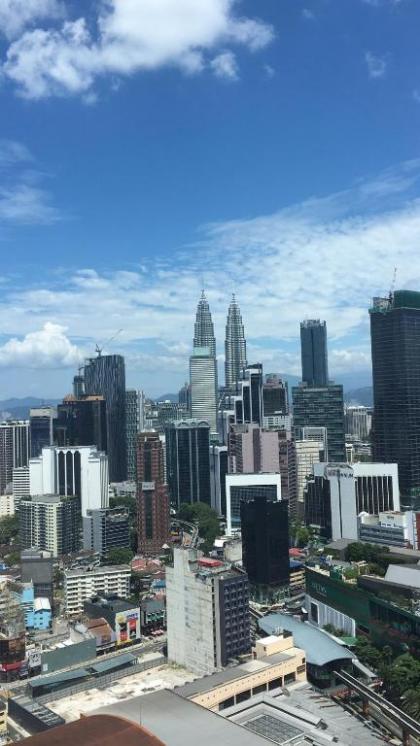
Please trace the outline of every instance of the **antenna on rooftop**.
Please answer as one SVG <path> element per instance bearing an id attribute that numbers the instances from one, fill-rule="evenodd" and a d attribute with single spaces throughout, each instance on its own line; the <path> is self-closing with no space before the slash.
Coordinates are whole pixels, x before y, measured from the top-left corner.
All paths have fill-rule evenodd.
<path id="1" fill-rule="evenodd" d="M 124 329 L 119 329 L 116 333 L 112 335 L 109 339 L 102 343 L 96 344 L 95 347 L 95 351 L 99 358 L 102 354 L 102 353 L 104 346 L 108 344 L 114 340 L 123 330 Z"/>

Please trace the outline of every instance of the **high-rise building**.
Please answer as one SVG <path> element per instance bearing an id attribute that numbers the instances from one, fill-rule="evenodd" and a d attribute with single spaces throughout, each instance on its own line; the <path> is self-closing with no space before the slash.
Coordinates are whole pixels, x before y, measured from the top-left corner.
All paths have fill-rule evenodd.
<path id="1" fill-rule="evenodd" d="M 217 432 L 217 362 L 215 356 L 210 354 L 210 347 L 194 347 L 190 360 L 191 407 L 191 418 L 205 420 L 210 424 L 211 432 Z"/>
<path id="2" fill-rule="evenodd" d="M 12 480 L 12 486 L 15 510 L 18 510 L 20 501 L 22 498 L 30 495 L 29 463 L 27 466 L 17 467 L 13 469 Z"/>
<path id="3" fill-rule="evenodd" d="M 281 489 L 282 499 L 288 500 L 289 516 L 290 519 L 296 519 L 298 511 L 297 496 L 297 476 L 296 453 L 295 442 L 290 431 L 286 430 L 278 430 L 279 450 L 279 468 L 281 480 Z"/>
<path id="4" fill-rule="evenodd" d="M 212 357 L 216 357 L 216 342 L 211 314 L 208 302 L 203 289 L 197 308 L 194 330 L 193 347 L 196 348 L 209 347 L 209 353 Z"/>
<path id="5" fill-rule="evenodd" d="M 300 324 L 301 347 L 302 371 L 302 381 L 309 386 L 323 387 L 328 385 L 328 367 L 327 344 L 327 330 L 325 321 L 315 320 L 305 320 Z"/>
<path id="6" fill-rule="evenodd" d="M 145 396 L 143 390 L 129 389 L 126 392 L 126 424 L 127 446 L 127 478 L 131 481 L 136 481 L 136 470 L 137 466 L 136 461 L 136 455 L 137 437 L 140 432 L 145 429 L 145 416 L 144 412 Z"/>
<path id="7" fill-rule="evenodd" d="M 21 500 L 19 508 L 19 525 L 20 543 L 23 548 L 29 548 L 36 547 L 41 550 L 46 550 L 56 557 L 77 552 L 80 548 L 80 510 L 78 498 L 72 497 L 61 497 L 57 495 L 42 495 L 35 497 L 30 497 Z"/>
<path id="8" fill-rule="evenodd" d="M 54 422 L 57 415 L 57 411 L 55 407 L 49 406 L 45 406 L 30 409 L 30 457 L 37 457 L 41 454 L 42 448 L 52 445 L 54 442 Z"/>
<path id="9" fill-rule="evenodd" d="M 20 421 L 9 421 L 0 423 L 0 494 L 4 493 L 8 485 L 12 483 L 13 477 L 13 469 L 21 467 L 27 466 L 30 452 L 29 429 L 29 421 L 24 420 Z"/>
<path id="10" fill-rule="evenodd" d="M 119 565 L 115 566 L 104 566 L 86 569 L 72 569 L 64 572 L 64 595 L 66 611 L 68 615 L 80 614 L 84 608 L 84 602 L 97 596 L 116 596 L 125 599 L 129 598 L 130 592 L 131 566 L 127 565 Z"/>
<path id="11" fill-rule="evenodd" d="M 271 374 L 266 376 L 266 381 L 263 385 L 263 417 L 265 418 L 272 417 L 276 415 L 287 415 L 289 411 L 288 396 L 288 387 L 287 382 L 282 381 L 279 377 L 273 374 Z"/>
<path id="12" fill-rule="evenodd" d="M 241 313 L 234 294 L 233 293 L 231 302 L 229 306 L 226 326 L 225 345 L 225 388 L 235 392 L 237 383 L 240 379 L 241 373 L 247 364 L 246 355 L 246 343 Z"/>
<path id="13" fill-rule="evenodd" d="M 372 408 L 358 405 L 349 405 L 345 407 L 345 423 L 346 437 L 361 441 L 367 441 L 370 435 L 372 424 Z"/>
<path id="14" fill-rule="evenodd" d="M 292 389 L 294 431 L 296 439 L 300 439 L 303 427 L 317 427 L 326 428 L 326 432 L 328 444 L 328 460 L 336 462 L 346 462 L 343 387 L 339 384 L 331 384 L 321 387 L 314 387 L 303 384 Z"/>
<path id="15" fill-rule="evenodd" d="M 162 548 L 169 540 L 170 529 L 168 488 L 165 483 L 164 462 L 164 449 L 158 433 L 154 432 L 143 432 L 138 435 L 137 442 L 137 514 L 138 536 L 138 553 L 148 556 L 158 555 L 162 553 Z"/>
<path id="16" fill-rule="evenodd" d="M 228 448 L 222 445 L 210 444 L 210 474 L 211 496 L 211 506 L 220 516 L 226 516 L 226 486 L 225 481 L 228 470 Z"/>
<path id="17" fill-rule="evenodd" d="M 166 453 L 167 477 L 170 499 L 173 504 L 178 507 L 184 502 L 191 503 L 200 501 L 211 505 L 209 439 L 210 429 L 207 421 L 187 420 L 179 423 L 172 423 L 166 430 Z"/>
<path id="18" fill-rule="evenodd" d="M 281 478 L 279 473 L 262 473 L 260 474 L 228 474 L 226 477 L 226 508 L 227 534 L 230 535 L 235 531 L 239 531 L 241 527 L 241 502 L 265 498 L 270 501 L 280 501 L 282 497 L 281 492 Z"/>
<path id="19" fill-rule="evenodd" d="M 105 508 L 87 511 L 87 515 L 83 517 L 82 521 L 83 535 L 83 549 L 98 552 L 101 556 L 105 556 L 113 549 L 130 547 L 130 533 L 128 509 L 124 507 L 117 507 L 113 508 Z"/>
<path id="20" fill-rule="evenodd" d="M 104 508 L 108 508 L 109 500 L 108 457 L 103 452 L 98 452 L 94 446 L 66 447 L 62 448 L 53 446 L 44 448 L 39 458 L 31 459 L 29 463 L 30 491 L 30 496 L 46 495 L 75 496 L 79 498 L 81 515 L 86 516 L 88 510 Z"/>
<path id="21" fill-rule="evenodd" d="M 231 398 L 235 415 L 235 424 L 255 423 L 262 426 L 263 416 L 263 366 L 258 362 L 257 364 L 249 365 L 243 370 L 242 377 L 237 386 L 237 395 Z"/>
<path id="22" fill-rule="evenodd" d="M 289 548 L 288 505 L 286 500 L 271 500 L 269 495 L 265 494 L 241 501 L 240 508 L 243 561 L 243 565 L 248 575 L 250 585 L 254 586 L 258 596 L 264 596 L 269 595 L 273 588 L 285 586 L 289 583 Z"/>
<path id="23" fill-rule="evenodd" d="M 306 440 L 295 441 L 296 467 L 296 495 L 298 512 L 303 513 L 304 495 L 307 478 L 313 474 L 313 466 L 323 460 L 323 445 L 322 441 Z"/>
<path id="24" fill-rule="evenodd" d="M 89 395 L 100 395 L 104 397 L 106 402 L 109 469 L 109 477 L 111 482 L 120 482 L 125 480 L 127 476 L 126 408 L 125 401 L 126 388 L 125 383 L 125 365 L 124 358 L 120 355 L 100 355 L 87 361 L 84 370 L 85 392 Z"/>
<path id="25" fill-rule="evenodd" d="M 86 395 L 76 400 L 72 394 L 64 399 L 62 403 L 57 406 L 57 418 L 54 424 L 55 443 L 60 446 L 94 446 L 100 451 L 107 452 L 107 428 L 106 405 L 104 397 L 99 395 L 91 396 Z"/>
<path id="26" fill-rule="evenodd" d="M 190 549 L 174 548 L 173 565 L 166 568 L 166 591 L 167 613 L 168 659 L 200 675 L 210 674 L 227 665 L 229 661 L 243 654 L 250 653 L 251 647 L 248 579 L 245 573 L 220 561 L 204 557 L 200 551 Z"/>
<path id="27" fill-rule="evenodd" d="M 230 426 L 228 441 L 229 467 L 229 473 L 245 473 L 274 472 L 279 471 L 279 460 L 278 433 L 273 430 L 263 430 L 258 424 L 252 424 L 234 425 Z"/>
<path id="28" fill-rule="evenodd" d="M 407 506 L 411 506 L 420 495 L 420 292 L 400 290 L 395 292 L 390 298 L 374 298 L 370 314 L 374 405 L 372 435 L 374 461 L 387 462 L 394 462 L 398 464 L 402 502 Z"/>
<path id="29" fill-rule="evenodd" d="M 179 390 L 178 397 L 178 402 L 181 406 L 185 407 L 187 413 L 190 414 L 191 400 L 191 388 L 189 383 L 185 382 L 181 389 Z"/>

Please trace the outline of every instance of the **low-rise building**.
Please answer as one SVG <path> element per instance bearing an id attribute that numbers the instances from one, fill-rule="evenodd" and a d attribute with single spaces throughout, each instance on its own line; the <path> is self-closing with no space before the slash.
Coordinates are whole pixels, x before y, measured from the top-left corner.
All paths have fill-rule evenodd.
<path id="1" fill-rule="evenodd" d="M 67 615 L 77 615 L 83 611 L 84 602 L 97 596 L 118 596 L 124 599 L 128 598 L 130 594 L 130 586 L 131 568 L 125 564 L 124 565 L 110 566 L 95 567 L 91 569 L 76 569 L 64 571 L 64 594 L 66 611 Z"/>
<path id="2" fill-rule="evenodd" d="M 95 598 L 84 602 L 84 612 L 88 615 L 90 619 L 105 619 L 115 633 L 115 641 L 117 646 L 122 646 L 129 643 L 133 643 L 140 640 L 140 608 L 133 606 L 133 604 L 115 596 L 104 596 Z"/>
<path id="3" fill-rule="evenodd" d="M 364 513 L 359 514 L 359 522 L 358 531 L 360 540 L 370 543 L 376 543 L 388 546 L 397 546 L 411 548 L 416 550 L 419 549 L 420 525 L 420 512 L 410 510 L 408 511 L 400 511 L 380 512 L 379 515 L 371 515 Z"/>

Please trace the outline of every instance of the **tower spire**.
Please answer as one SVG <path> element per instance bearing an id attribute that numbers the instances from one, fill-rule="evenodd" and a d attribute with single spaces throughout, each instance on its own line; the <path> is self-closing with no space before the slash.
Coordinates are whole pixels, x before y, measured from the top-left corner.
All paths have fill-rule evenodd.
<path id="1" fill-rule="evenodd" d="M 197 307 L 196 318 L 194 329 L 194 335 L 193 344 L 194 348 L 199 347 L 208 347 L 210 351 L 210 355 L 215 357 L 216 353 L 216 341 L 214 332 L 214 328 L 209 305 L 203 288 Z"/>
<path id="2" fill-rule="evenodd" d="M 241 370 L 247 365 L 246 354 L 246 343 L 243 324 L 240 309 L 236 299 L 235 293 L 232 293 L 232 298 L 229 306 L 226 325 L 225 348 L 225 386 L 230 389 L 234 389 L 237 382 L 240 378 Z"/>

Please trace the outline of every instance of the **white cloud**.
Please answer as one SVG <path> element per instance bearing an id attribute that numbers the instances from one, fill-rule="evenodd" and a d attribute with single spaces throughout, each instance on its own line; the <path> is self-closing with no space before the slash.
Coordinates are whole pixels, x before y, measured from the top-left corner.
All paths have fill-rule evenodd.
<path id="1" fill-rule="evenodd" d="M 97 77 L 106 74 L 114 77 L 133 74 L 137 71 L 155 69 L 168 65 L 175 66 L 189 73 L 201 72 L 210 62 L 211 52 L 229 44 L 241 45 L 253 52 L 263 48 L 272 41 L 274 34 L 272 27 L 256 19 L 238 17 L 233 10 L 237 0 L 109 0 L 102 8 L 95 27 L 91 30 L 85 17 L 66 21 L 61 27 L 38 28 L 28 31 L 10 45 L 3 68 L 4 74 L 17 85 L 20 94 L 28 98 L 38 99 L 46 96 L 82 93 L 88 92 Z"/>
<path id="2" fill-rule="evenodd" d="M 25 27 L 45 18 L 51 19 L 63 17 L 64 12 L 64 8 L 61 2 L 57 0 L 0 0 L 0 33 L 10 39 L 15 37 L 21 33 Z"/>
<path id="3" fill-rule="evenodd" d="M 376 79 L 382 78 L 386 75 L 387 69 L 387 63 L 386 58 L 375 55 L 372 52 L 368 51 L 365 54 L 365 61 L 367 66 L 369 78 Z"/>
<path id="4" fill-rule="evenodd" d="M 311 21 L 315 19 L 315 15 L 314 12 L 307 8 L 303 8 L 301 14 L 303 19 L 309 21 Z"/>
<path id="5" fill-rule="evenodd" d="M 36 164 L 32 155 L 24 144 L 16 141 L 3 139 L 0 143 L 0 224 L 50 224 L 57 221 L 60 217 L 58 210 L 52 206 L 50 194 L 39 183 L 44 175 L 35 169 Z M 30 164 L 32 170 L 27 170 Z"/>
<path id="6" fill-rule="evenodd" d="M 82 361 L 81 351 L 66 337 L 66 327 L 50 322 L 46 322 L 41 330 L 29 333 L 22 339 L 14 338 L 8 340 L 0 349 L 0 366 L 11 368 L 17 367 L 32 368 L 52 368 L 75 367 Z"/>
<path id="7" fill-rule="evenodd" d="M 216 77 L 223 78 L 234 81 L 238 79 L 239 75 L 239 71 L 236 57 L 232 51 L 226 51 L 216 56 L 211 62 L 211 67 Z"/>
<path id="8" fill-rule="evenodd" d="M 26 146 L 17 141 L 5 139 L 0 139 L 0 168 L 9 167 L 18 164 L 27 162 L 32 160 L 32 156 Z"/>

